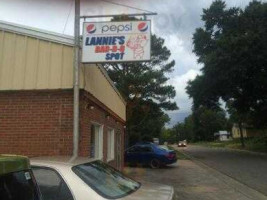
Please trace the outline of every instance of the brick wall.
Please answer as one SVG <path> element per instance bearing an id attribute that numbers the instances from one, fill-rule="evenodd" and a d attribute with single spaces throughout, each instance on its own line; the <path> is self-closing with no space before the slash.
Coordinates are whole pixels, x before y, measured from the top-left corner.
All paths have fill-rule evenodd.
<path id="1" fill-rule="evenodd" d="M 18 91 L 0 92 L 0 153 L 20 154 L 30 156 L 72 155 L 72 149 L 73 112 L 73 92 L 70 90 L 54 90 L 52 91 Z M 94 122 L 103 125 L 104 129 L 103 133 L 104 137 L 104 161 L 106 161 L 107 153 L 106 149 L 107 145 L 107 131 L 109 127 L 121 132 L 121 137 L 124 138 L 124 123 L 104 106 L 88 93 L 82 90 L 80 96 L 80 139 L 79 154 L 82 156 L 89 156 L 91 132 L 90 125 Z M 122 140 L 122 157 L 124 144 Z M 115 161 L 109 163 L 115 166 Z M 90 109 L 91 105 L 95 109 Z"/>
<path id="2" fill-rule="evenodd" d="M 56 155 L 65 154 L 69 154 L 72 150 L 70 145 L 72 141 L 72 107 L 73 103 L 71 93 L 70 91 L 27 91 L 23 92 L 0 92 L 0 153 L 6 153 L 21 154 L 31 156 Z M 64 147 L 68 145 L 68 149 Z"/>
<path id="3" fill-rule="evenodd" d="M 90 154 L 90 149 L 91 129 L 91 125 L 95 123 L 100 124 L 98 125 L 103 125 L 103 137 L 104 135 L 103 147 L 104 161 L 107 161 L 107 133 L 109 128 L 114 129 L 115 133 L 115 141 L 116 141 L 118 134 L 118 132 L 120 132 L 121 142 L 122 151 L 121 152 L 122 159 L 123 161 L 124 143 L 123 139 L 124 137 L 124 123 L 122 122 L 117 118 L 113 116 L 107 111 L 102 109 L 101 105 L 99 105 L 94 101 L 96 101 L 88 92 L 84 91 L 82 93 L 81 91 L 80 106 L 80 115 L 81 119 L 80 124 L 80 130 L 81 134 L 80 139 L 80 147 L 79 151 L 81 156 L 89 156 Z M 109 164 L 116 166 L 116 162 L 114 161 L 110 161 Z M 94 108 L 92 109 L 89 107 L 93 106 Z M 115 158 L 116 156 L 116 150 L 115 151 Z M 115 148 L 116 149 L 116 145 Z"/>

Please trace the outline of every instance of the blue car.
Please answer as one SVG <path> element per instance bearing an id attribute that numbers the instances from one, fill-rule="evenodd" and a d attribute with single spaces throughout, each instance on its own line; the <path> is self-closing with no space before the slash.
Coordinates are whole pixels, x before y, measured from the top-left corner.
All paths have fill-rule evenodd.
<path id="1" fill-rule="evenodd" d="M 126 165 L 147 165 L 151 167 L 152 168 L 158 168 L 162 166 L 175 163 L 177 161 L 176 152 L 172 150 L 168 150 L 160 147 L 152 143 L 139 143 L 129 148 L 125 151 L 125 161 Z"/>

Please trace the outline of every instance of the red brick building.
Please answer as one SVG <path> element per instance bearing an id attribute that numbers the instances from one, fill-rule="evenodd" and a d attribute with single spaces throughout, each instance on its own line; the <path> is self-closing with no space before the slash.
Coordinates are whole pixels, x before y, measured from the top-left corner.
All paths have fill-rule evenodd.
<path id="1" fill-rule="evenodd" d="M 7 23 L 0 22 L 0 153 L 20 154 L 30 156 L 65 155 L 72 155 L 73 145 L 73 71 L 72 67 L 73 61 L 73 38 L 71 37 L 29 28 Z M 80 128 L 79 155 L 99 158 L 118 168 L 122 166 L 124 146 L 124 129 L 126 117 L 126 104 L 102 67 L 94 65 L 81 65 L 80 70 Z"/>

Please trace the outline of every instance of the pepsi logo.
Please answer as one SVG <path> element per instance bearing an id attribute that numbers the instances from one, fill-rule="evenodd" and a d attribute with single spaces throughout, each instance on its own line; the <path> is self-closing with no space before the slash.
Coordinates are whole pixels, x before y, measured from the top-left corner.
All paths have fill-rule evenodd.
<path id="1" fill-rule="evenodd" d="M 94 24 L 89 24 L 87 27 L 87 32 L 90 34 L 92 34 L 96 32 L 96 28 Z"/>
<path id="2" fill-rule="evenodd" d="M 142 32 L 144 32 L 148 30 L 148 24 L 145 22 L 141 22 L 138 26 L 138 30 Z"/>

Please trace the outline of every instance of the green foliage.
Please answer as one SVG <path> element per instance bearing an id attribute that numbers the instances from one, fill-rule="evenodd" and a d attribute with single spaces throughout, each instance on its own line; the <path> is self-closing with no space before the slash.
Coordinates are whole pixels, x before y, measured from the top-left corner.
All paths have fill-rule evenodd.
<path id="1" fill-rule="evenodd" d="M 170 129 L 163 128 L 163 129 L 160 136 L 160 143 L 168 142 L 168 144 L 172 144 L 176 142 L 176 136 L 174 130 Z"/>
<path id="2" fill-rule="evenodd" d="M 146 140 L 155 137 L 159 137 L 161 131 L 165 124 L 169 121 L 169 117 L 164 112 L 164 110 L 174 110 L 178 109 L 176 103 L 172 101 L 176 94 L 173 86 L 167 84 L 168 79 L 167 74 L 172 72 L 175 64 L 175 62 L 169 60 L 171 53 L 164 44 L 164 39 L 160 38 L 155 35 L 152 35 L 151 46 L 151 62 L 128 63 L 112 64 L 108 64 L 104 65 L 110 77 L 120 92 L 127 102 L 127 132 L 130 144 L 134 143 L 141 140 L 145 137 Z M 120 17 L 113 20 L 128 20 L 128 17 Z"/>
<path id="3" fill-rule="evenodd" d="M 243 148 L 238 139 L 232 139 L 234 140 L 219 142 L 221 141 L 209 142 L 197 142 L 193 144 L 209 147 L 214 148 L 220 148 L 239 149 L 243 149 L 251 151 L 260 152 L 267 152 L 267 137 L 261 136 L 263 137 L 255 138 L 249 138 L 245 139 L 246 145 L 246 146 L 247 147 Z"/>
<path id="4" fill-rule="evenodd" d="M 197 76 L 195 80 L 189 82 L 187 88 L 187 92 L 193 100 L 193 109 L 194 115 L 198 115 L 197 110 L 203 106 L 217 111 L 220 105 L 218 100 L 222 99 L 227 103 L 231 119 L 241 123 L 250 123 L 262 127 L 267 126 L 267 119 L 264 115 L 267 110 L 267 36 L 267 3 L 257 1 L 253 1 L 243 10 L 239 8 L 226 8 L 226 3 L 220 0 L 215 0 L 208 9 L 204 9 L 202 19 L 205 24 L 203 28 L 198 28 L 194 34 L 193 39 L 195 53 L 198 57 L 198 61 L 204 65 L 201 75 Z M 200 121 L 196 121 L 195 124 L 197 133 L 200 125 Z M 212 114 L 206 113 L 208 119 L 212 119 Z"/>
<path id="5" fill-rule="evenodd" d="M 202 106 L 194 111 L 194 113 L 186 118 L 183 123 L 178 123 L 171 129 L 165 130 L 164 135 L 166 141 L 173 141 L 177 142 L 179 141 L 186 140 L 191 142 L 200 141 L 210 141 L 214 140 L 214 133 L 215 133 L 221 130 L 226 130 L 230 131 L 231 127 L 227 118 L 226 117 L 226 112 L 220 109 L 215 110 L 207 108 Z"/>
<path id="6" fill-rule="evenodd" d="M 194 126 L 195 124 L 194 130 L 195 136 L 195 140 L 200 141 L 200 140 L 205 141 L 209 141 L 214 140 L 214 133 L 215 133 L 221 130 L 226 130 L 227 128 L 227 121 L 225 112 L 221 110 L 217 111 L 209 109 L 205 107 L 200 107 L 199 109 L 195 110 L 194 115 Z"/>
<path id="7" fill-rule="evenodd" d="M 116 86 L 122 94 L 127 100 L 132 102 L 136 100 L 151 101 L 158 105 L 161 108 L 165 110 L 173 110 L 177 109 L 176 103 L 171 101 L 176 95 L 174 87 L 165 83 L 170 79 L 166 76 L 166 74 L 172 72 L 175 62 L 174 61 L 168 62 L 171 55 L 170 51 L 164 46 L 164 39 L 161 38 L 154 35 L 152 35 L 152 41 L 151 62 L 133 63 L 112 64 L 108 64 L 104 66 L 111 78 L 114 82 Z"/>
<path id="8" fill-rule="evenodd" d="M 185 154 L 181 151 L 177 150 L 171 146 L 168 146 L 168 148 L 175 151 L 176 153 L 177 159 L 180 160 L 190 160 L 191 158 L 187 155 Z"/>
<path id="9" fill-rule="evenodd" d="M 139 101 L 138 103 L 134 102 L 135 103 L 129 103 L 128 108 L 127 114 L 130 116 L 127 121 L 127 126 L 128 124 L 127 130 L 129 134 L 130 132 L 130 138 L 129 139 L 130 145 L 132 145 L 139 141 L 151 141 L 153 137 L 159 137 L 163 126 L 169 121 L 169 117 L 160 109 L 158 105 L 150 101 Z"/>
<path id="10" fill-rule="evenodd" d="M 176 141 L 178 142 L 183 140 L 192 141 L 194 140 L 194 131 L 193 116 L 191 115 L 186 118 L 185 119 L 183 123 L 177 123 L 173 128 L 173 130 L 176 136 Z"/>

